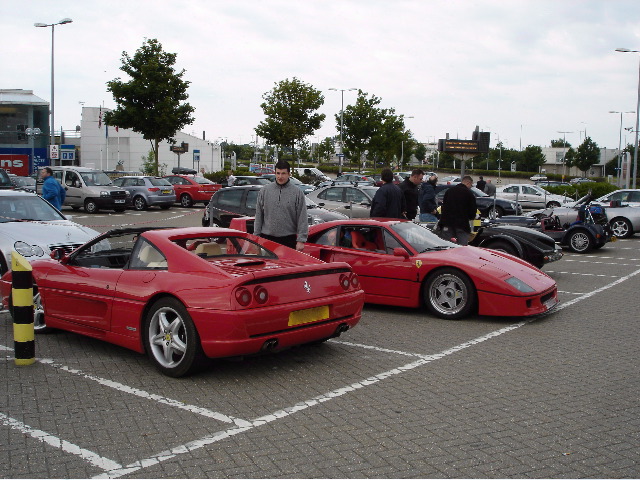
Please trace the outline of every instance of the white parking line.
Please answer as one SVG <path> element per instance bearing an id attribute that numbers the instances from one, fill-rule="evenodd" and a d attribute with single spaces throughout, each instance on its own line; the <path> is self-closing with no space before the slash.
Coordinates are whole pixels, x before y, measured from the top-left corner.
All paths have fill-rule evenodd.
<path id="1" fill-rule="evenodd" d="M 611 275 L 598 274 L 588 273 L 570 272 L 562 271 L 554 271 L 548 270 L 544 272 L 546 273 L 565 274 L 575 275 L 588 276 L 602 277 L 615 278 L 620 278 L 619 276 Z"/>
<path id="2" fill-rule="evenodd" d="M 423 356 L 420 354 L 388 349 L 380 347 L 362 344 L 359 344 L 351 342 L 338 340 L 333 340 L 333 339 L 328 342 L 344 345 L 366 349 L 373 350 L 386 353 L 391 353 L 406 356 L 417 357 L 419 358 Z"/>
<path id="3" fill-rule="evenodd" d="M 562 291 L 558 290 L 558 293 L 574 295 L 584 295 L 584 293 L 572 292 Z"/>
<path id="4" fill-rule="evenodd" d="M 637 263 L 633 264 L 624 263 L 606 262 L 597 261 L 589 260 L 582 260 L 567 259 L 563 260 L 566 262 L 583 263 L 596 264 L 600 264 L 616 266 L 629 266 L 636 267 L 640 266 Z M 629 259 L 632 261 L 638 261 L 635 259 Z"/>
<path id="5" fill-rule="evenodd" d="M 23 423 L 17 420 L 0 413 L 0 423 L 11 428 L 51 446 L 60 449 L 64 452 L 79 456 L 92 465 L 107 471 L 116 470 L 122 468 L 121 465 L 114 461 L 100 456 L 94 452 L 79 447 L 71 443 L 49 434 L 41 430 L 34 429 Z"/>

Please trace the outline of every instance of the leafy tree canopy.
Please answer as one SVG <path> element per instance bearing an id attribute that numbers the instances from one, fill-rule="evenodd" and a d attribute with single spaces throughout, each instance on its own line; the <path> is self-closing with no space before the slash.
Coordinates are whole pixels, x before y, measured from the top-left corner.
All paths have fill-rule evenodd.
<path id="1" fill-rule="evenodd" d="M 270 91 L 263 94 L 264 102 L 260 105 L 266 117 L 255 129 L 256 134 L 263 138 L 271 145 L 288 146 L 295 152 L 295 142 L 300 142 L 306 137 L 311 135 L 320 127 L 326 116 L 316 112 L 324 103 L 324 97 L 320 91 L 294 77 L 292 80 L 286 79 L 280 82 Z"/>
<path id="2" fill-rule="evenodd" d="M 591 166 L 598 163 L 600 158 L 600 150 L 598 146 L 590 137 L 586 137 L 583 143 L 578 147 L 574 164 L 583 172 L 585 172 L 591 168 Z"/>
<path id="3" fill-rule="evenodd" d="M 133 130 L 142 134 L 145 139 L 152 141 L 155 162 L 154 173 L 158 174 L 158 143 L 164 140 L 171 141 L 176 132 L 195 121 L 191 114 L 196 110 L 189 104 L 184 102 L 188 99 L 187 89 L 190 82 L 183 80 L 185 71 L 176 72 L 174 68 L 177 54 L 165 52 L 157 39 L 150 39 L 145 41 L 131 58 L 127 52 L 122 53 L 120 69 L 132 78 L 127 83 L 118 78 L 107 82 L 107 90 L 111 92 L 117 105 L 116 109 L 106 113 L 104 117 L 105 123 Z"/>
<path id="4" fill-rule="evenodd" d="M 561 148 L 565 147 L 567 148 L 572 147 L 570 143 L 565 141 L 565 139 L 561 138 L 557 140 L 551 140 L 551 147 L 556 148 Z"/>

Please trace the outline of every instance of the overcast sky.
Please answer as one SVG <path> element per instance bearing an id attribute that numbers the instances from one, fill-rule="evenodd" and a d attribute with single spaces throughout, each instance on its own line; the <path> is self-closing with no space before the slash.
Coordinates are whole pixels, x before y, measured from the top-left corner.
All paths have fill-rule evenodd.
<path id="1" fill-rule="evenodd" d="M 181 2 L 162 0 L 107 1 L 35 0 L 16 2 L 1 0 L 0 88 L 25 88 L 50 101 L 51 28 L 34 28 L 34 22 L 53 23 L 70 16 L 74 23 L 55 27 L 55 124 L 69 130 L 80 124 L 81 105 L 116 107 L 112 97 L 106 90 L 106 82 L 117 77 L 128 78 L 120 69 L 123 50 L 133 55 L 146 38 L 157 38 L 168 52 L 177 53 L 177 68 L 186 70 L 191 105 L 195 106 L 195 122 L 184 131 L 212 139 L 222 137 L 234 142 L 250 143 L 255 127 L 264 117 L 260 106 L 262 95 L 283 79 L 296 77 L 322 91 L 326 101 L 321 110 L 328 117 L 317 134 L 320 139 L 337 133 L 334 117 L 340 110 L 341 94 L 328 88 L 358 88 L 382 99 L 382 107 L 392 107 L 407 118 L 405 123 L 419 141 L 432 141 L 449 133 L 452 138 L 469 138 L 476 125 L 492 133 L 491 146 L 500 138 L 510 149 L 531 144 L 546 146 L 564 130 L 567 141 L 577 146 L 587 134 L 602 147 L 618 148 L 620 116 L 607 112 L 637 110 L 639 53 L 615 53 L 617 46 L 640 51 L 640 1 L 636 0 L 404 0 L 260 0 L 188 0 Z M 635 114 L 623 115 L 623 127 L 635 127 Z M 344 92 L 345 106 L 354 101 L 357 92 Z"/>

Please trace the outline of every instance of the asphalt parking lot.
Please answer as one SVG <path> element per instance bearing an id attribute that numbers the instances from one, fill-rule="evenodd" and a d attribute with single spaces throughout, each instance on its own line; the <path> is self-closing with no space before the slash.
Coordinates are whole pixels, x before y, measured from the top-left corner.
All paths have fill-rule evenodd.
<path id="1" fill-rule="evenodd" d="M 161 478 L 173 477 L 296 478 L 338 477 L 535 478 L 638 478 L 640 474 L 639 337 L 640 237 L 631 237 L 586 255 L 566 253 L 564 258 L 542 269 L 557 281 L 561 305 L 551 313 L 534 318 L 476 317 L 461 321 L 440 320 L 418 310 L 366 305 L 360 325 L 339 338 L 318 346 L 304 346 L 280 353 L 236 361 L 214 360 L 190 378 L 174 379 L 159 374 L 144 355 L 65 331 L 36 336 L 36 364 L 25 367 L 14 366 L 11 316 L 0 312 L 0 467 L 5 478 Z M 113 225 L 138 224 L 193 226 L 200 224 L 201 208 L 90 216 L 73 212 L 73 220 L 103 231 Z"/>

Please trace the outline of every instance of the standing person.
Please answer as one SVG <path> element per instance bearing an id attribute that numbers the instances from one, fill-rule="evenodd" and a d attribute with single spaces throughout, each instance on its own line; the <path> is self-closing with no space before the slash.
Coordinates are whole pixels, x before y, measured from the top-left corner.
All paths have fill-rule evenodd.
<path id="1" fill-rule="evenodd" d="M 490 179 L 488 179 L 484 189 L 484 192 L 488 194 L 490 196 L 494 196 L 496 193 L 496 186 L 493 184 L 492 184 Z"/>
<path id="2" fill-rule="evenodd" d="M 304 194 L 300 188 L 290 182 L 290 174 L 291 168 L 289 162 L 280 159 L 275 166 L 275 181 L 264 186 L 258 194 L 254 227 L 254 234 L 297 250 L 302 251 L 308 235 L 307 207 Z"/>
<path id="3" fill-rule="evenodd" d="M 56 209 L 61 210 L 62 205 L 66 197 L 66 192 L 64 188 L 53 176 L 53 170 L 49 167 L 44 167 L 41 171 L 41 177 L 43 181 L 42 190 L 42 197 L 53 205 Z"/>
<path id="4" fill-rule="evenodd" d="M 393 172 L 388 168 L 384 168 L 381 173 L 381 178 L 384 183 L 376 192 L 372 201 L 370 213 L 370 217 L 398 218 L 402 219 L 406 218 L 406 205 L 405 198 L 401 189 L 393 183 Z"/>
<path id="5" fill-rule="evenodd" d="M 486 182 L 484 181 L 483 176 L 479 176 L 479 179 L 476 184 L 476 188 L 480 189 L 479 190 L 484 192 L 485 186 L 486 186 Z"/>
<path id="6" fill-rule="evenodd" d="M 457 239 L 457 243 L 461 245 L 467 245 L 470 237 L 471 230 L 469 222 L 475 218 L 477 209 L 475 196 L 470 190 L 473 185 L 473 179 L 469 176 L 464 176 L 460 184 L 450 188 L 446 191 L 443 199 L 442 212 L 439 222 L 438 235 L 445 240 L 453 241 L 453 239 Z"/>
<path id="7" fill-rule="evenodd" d="M 438 219 L 436 215 L 437 211 L 436 190 L 438 176 L 433 175 L 428 178 L 428 181 L 423 183 L 420 188 L 419 200 L 420 210 L 420 222 L 436 222 Z"/>
<path id="8" fill-rule="evenodd" d="M 229 171 L 228 169 L 227 186 L 233 186 L 235 181 L 236 181 L 236 177 L 233 175 L 233 171 L 230 169 Z"/>
<path id="9" fill-rule="evenodd" d="M 424 172 L 420 169 L 414 169 L 409 177 L 406 178 L 399 186 L 403 193 L 405 199 L 406 209 L 406 218 L 413 221 L 416 216 L 418 209 L 418 203 L 419 190 L 418 186 L 422 183 Z"/>

